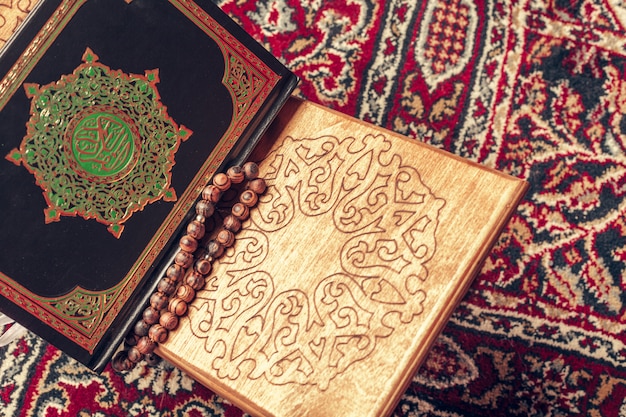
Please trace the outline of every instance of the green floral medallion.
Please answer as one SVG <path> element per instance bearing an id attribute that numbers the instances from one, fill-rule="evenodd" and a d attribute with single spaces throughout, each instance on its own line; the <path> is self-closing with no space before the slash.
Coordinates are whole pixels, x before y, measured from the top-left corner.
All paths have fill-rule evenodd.
<path id="1" fill-rule="evenodd" d="M 161 102 L 156 86 L 158 82 L 158 70 L 146 71 L 145 75 L 127 74 L 99 63 L 97 56 L 88 48 L 83 57 L 83 63 L 71 74 L 62 76 L 60 80 L 44 86 L 24 83 L 26 94 L 31 100 L 31 117 L 27 124 L 27 132 L 19 148 L 9 153 L 7 159 L 22 165 L 35 176 L 37 184 L 41 187 L 48 206 L 44 211 L 46 223 L 60 220 L 60 216 L 79 216 L 105 224 L 114 236 L 119 237 L 124 229 L 123 224 L 136 212 L 158 200 L 175 201 L 177 197 L 171 185 L 171 171 L 179 144 L 190 136 L 191 131 L 175 123 L 167 114 L 166 108 Z"/>

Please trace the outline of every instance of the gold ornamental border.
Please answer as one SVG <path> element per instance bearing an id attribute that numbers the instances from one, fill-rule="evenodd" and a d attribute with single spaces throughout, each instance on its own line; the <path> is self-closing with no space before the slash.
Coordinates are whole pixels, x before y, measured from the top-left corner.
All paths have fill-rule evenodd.
<path id="1" fill-rule="evenodd" d="M 192 0 L 167 0 L 216 43 L 222 52 L 226 67 L 222 82 L 231 94 L 233 106 L 233 118 L 229 127 L 164 221 L 126 275 L 117 285 L 103 291 L 92 291 L 77 287 L 63 296 L 50 298 L 38 296 L 0 271 L 0 294 L 48 325 L 92 354 L 106 331 L 166 245 L 204 187 L 209 181 L 281 78 L 260 59 Z M 0 112 L 42 57 L 76 13 L 88 0 L 64 0 L 55 11 L 0 83 Z M 79 312 L 76 316 L 67 315 L 64 311 Z"/>

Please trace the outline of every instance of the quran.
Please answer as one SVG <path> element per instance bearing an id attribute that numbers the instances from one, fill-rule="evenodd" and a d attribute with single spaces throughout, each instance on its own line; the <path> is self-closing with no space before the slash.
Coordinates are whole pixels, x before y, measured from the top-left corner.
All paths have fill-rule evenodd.
<path id="1" fill-rule="evenodd" d="M 155 284 L 155 273 L 167 259 L 172 245 L 205 183 L 222 167 L 245 160 L 262 133 L 297 83 L 297 79 L 208 0 L 47 0 L 39 3 L 0 56 L 0 141 L 1 167 L 0 228 L 0 309 L 93 369 L 102 370 L 125 335 Z"/>

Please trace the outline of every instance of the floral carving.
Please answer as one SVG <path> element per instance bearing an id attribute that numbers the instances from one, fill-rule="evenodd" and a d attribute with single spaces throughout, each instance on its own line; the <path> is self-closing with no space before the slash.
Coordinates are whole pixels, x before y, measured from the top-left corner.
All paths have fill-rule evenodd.
<path id="1" fill-rule="evenodd" d="M 269 185 L 262 202 L 253 212 L 252 221 L 238 237 L 236 248 L 220 264 L 227 272 L 218 272 L 208 280 L 206 289 L 198 294 L 191 313 L 191 327 L 197 337 L 204 340 L 210 362 L 221 378 L 264 378 L 272 384 L 294 383 L 313 385 L 324 391 L 337 375 L 374 352 L 380 339 L 385 338 L 421 314 L 426 295 L 421 283 L 428 278 L 427 264 L 437 250 L 436 235 L 439 213 L 445 202 L 434 195 L 421 180 L 416 168 L 403 165 L 401 156 L 393 152 L 391 144 L 385 137 L 368 135 L 361 139 L 327 136 L 311 139 L 284 138 L 281 146 L 266 158 L 264 175 Z M 274 247 L 276 236 L 290 236 L 304 252 Z M 282 264 L 293 265 L 293 270 L 276 272 Z"/>

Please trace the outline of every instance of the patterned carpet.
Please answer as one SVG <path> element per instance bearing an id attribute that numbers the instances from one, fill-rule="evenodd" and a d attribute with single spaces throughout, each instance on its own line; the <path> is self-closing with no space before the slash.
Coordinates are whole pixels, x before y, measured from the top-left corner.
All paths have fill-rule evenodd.
<path id="1" fill-rule="evenodd" d="M 609 416 L 626 415 L 626 216 L 626 6 L 616 0 L 487 0 L 479 3 L 466 0 L 390 0 L 382 3 L 369 0 L 275 0 L 269 1 L 223 0 L 218 3 L 248 31 L 301 77 L 300 96 L 383 126 L 531 182 L 530 191 L 489 256 L 481 272 L 394 411 L 397 416 L 481 416 L 486 415 Z M 121 378 L 109 369 L 95 376 L 31 333 L 0 350 L 0 416 L 237 416 L 243 413 L 171 366 L 141 367 Z M 0 15 L 6 16 L 6 8 L 27 10 L 34 1 L 0 0 Z M 0 19 L 6 32 L 16 27 L 16 20 Z"/>

